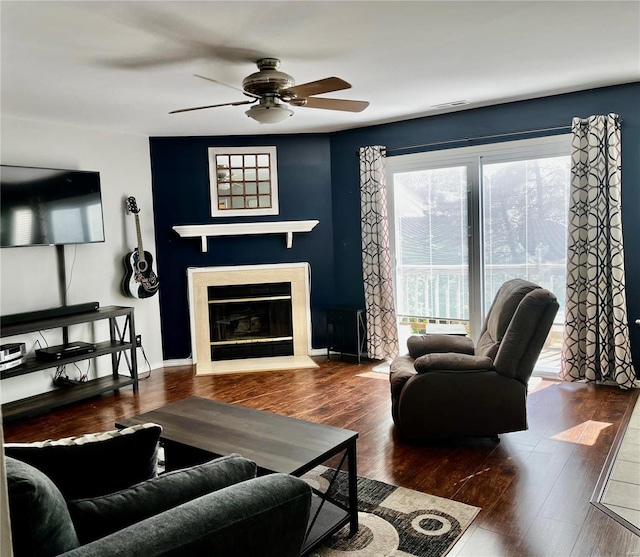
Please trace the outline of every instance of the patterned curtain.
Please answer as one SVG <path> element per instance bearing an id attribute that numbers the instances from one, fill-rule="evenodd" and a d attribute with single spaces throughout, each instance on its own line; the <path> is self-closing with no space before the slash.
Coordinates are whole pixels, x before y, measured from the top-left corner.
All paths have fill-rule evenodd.
<path id="1" fill-rule="evenodd" d="M 393 294 L 385 182 L 385 169 L 384 148 L 380 146 L 368 146 L 359 149 L 360 160 L 362 256 L 367 332 L 367 356 L 372 359 L 381 360 L 398 355 L 398 336 Z"/>
<path id="2" fill-rule="evenodd" d="M 624 261 L 621 214 L 621 171 L 620 120 L 616 114 L 592 116 L 587 119 L 574 118 L 572 124 L 572 154 L 568 241 L 565 325 L 560 376 L 566 380 L 586 379 L 590 381 L 615 380 L 621 388 L 630 388 L 637 384 L 631 361 L 626 302 Z"/>

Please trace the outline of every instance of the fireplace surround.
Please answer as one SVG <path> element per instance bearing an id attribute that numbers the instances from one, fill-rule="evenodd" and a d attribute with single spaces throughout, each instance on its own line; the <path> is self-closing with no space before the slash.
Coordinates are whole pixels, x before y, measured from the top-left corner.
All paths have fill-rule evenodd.
<path id="1" fill-rule="evenodd" d="M 311 333 L 309 263 L 303 262 L 281 264 L 188 268 L 188 279 L 192 355 L 196 375 L 204 375 L 318 367 L 309 357 Z"/>

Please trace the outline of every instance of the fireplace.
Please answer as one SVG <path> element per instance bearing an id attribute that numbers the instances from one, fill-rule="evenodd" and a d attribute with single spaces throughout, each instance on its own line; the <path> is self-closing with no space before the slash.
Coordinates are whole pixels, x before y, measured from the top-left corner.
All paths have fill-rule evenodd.
<path id="1" fill-rule="evenodd" d="M 197 375 L 317 367 L 308 356 L 310 348 L 310 330 L 309 267 L 307 263 L 196 268 L 188 268 L 192 353 Z"/>
<path id="2" fill-rule="evenodd" d="M 293 330 L 291 300 L 291 284 L 287 282 L 277 283 L 219 286 L 208 286 L 208 292 L 211 360 L 227 360 L 254 357 L 285 356 L 293 356 Z"/>

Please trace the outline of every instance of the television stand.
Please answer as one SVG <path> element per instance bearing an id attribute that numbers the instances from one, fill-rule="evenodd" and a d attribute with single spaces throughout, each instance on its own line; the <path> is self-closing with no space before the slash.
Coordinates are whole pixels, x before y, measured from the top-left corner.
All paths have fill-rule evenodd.
<path id="1" fill-rule="evenodd" d="M 54 361 L 45 361 L 32 356 L 27 358 L 24 364 L 0 373 L 0 380 L 12 378 L 63 365 L 107 355 L 111 355 L 112 375 L 77 383 L 72 386 L 63 386 L 41 394 L 11 402 L 2 405 L 2 418 L 7 422 L 44 413 L 58 407 L 76 402 L 127 386 L 132 384 L 134 392 L 138 390 L 137 362 L 134 320 L 134 307 L 106 306 L 93 311 L 31 320 L 1 326 L 0 337 L 8 337 L 55 328 L 67 328 L 74 325 L 105 320 L 109 320 L 109 340 L 95 343 L 95 351 L 88 353 L 66 355 Z M 124 376 L 118 373 L 123 355 L 129 374 Z"/>

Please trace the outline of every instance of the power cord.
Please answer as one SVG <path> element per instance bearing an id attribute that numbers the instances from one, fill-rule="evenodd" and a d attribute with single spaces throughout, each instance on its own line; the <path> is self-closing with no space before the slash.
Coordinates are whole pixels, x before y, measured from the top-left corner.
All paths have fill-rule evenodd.
<path id="1" fill-rule="evenodd" d="M 36 339 L 29 353 L 30 356 L 34 354 L 35 354 L 36 350 L 40 349 L 42 348 L 42 344 L 41 344 L 39 339 Z M 41 331 L 40 334 L 42 335 Z"/>
<path id="2" fill-rule="evenodd" d="M 38 333 L 42 338 L 44 342 L 46 347 L 50 346 L 49 345 L 48 342 L 43 334 L 41 330 L 39 330 Z M 38 339 L 37 340 L 36 342 L 41 346 Z"/>
<path id="3" fill-rule="evenodd" d="M 140 380 L 145 380 L 149 378 L 151 374 L 151 368 L 149 360 L 147 359 L 145 351 L 141 343 L 138 348 L 140 348 L 142 352 L 143 356 L 148 368 L 148 371 L 146 376 L 137 378 Z"/>
<path id="4" fill-rule="evenodd" d="M 80 374 L 80 379 L 76 382 L 86 382 L 88 379 L 88 375 L 91 368 L 91 360 L 86 360 L 87 362 L 87 368 L 85 372 L 83 373 L 79 366 L 77 362 L 73 362 L 73 364 L 76 368 Z"/>
<path id="5" fill-rule="evenodd" d="M 66 370 L 66 364 L 57 366 L 56 371 L 53 378 L 53 384 L 56 386 L 73 386 L 88 381 L 88 373 L 92 364 L 89 360 L 88 362 L 87 370 L 83 373 L 79 366 L 74 362 L 73 364 L 80 373 L 80 378 L 77 380 L 72 379 L 67 375 Z"/>
<path id="6" fill-rule="evenodd" d="M 56 386 L 68 386 L 73 385 L 76 383 L 68 377 L 66 373 L 66 365 L 60 365 L 56 367 L 56 371 L 53 378 L 53 384 Z"/>
<path id="7" fill-rule="evenodd" d="M 68 283 L 65 290 L 65 295 L 67 294 L 70 288 L 73 277 L 73 273 L 76 262 L 77 250 L 77 244 L 75 244 L 74 247 L 73 259 L 70 272 L 69 273 L 69 278 Z"/>

